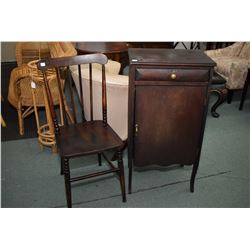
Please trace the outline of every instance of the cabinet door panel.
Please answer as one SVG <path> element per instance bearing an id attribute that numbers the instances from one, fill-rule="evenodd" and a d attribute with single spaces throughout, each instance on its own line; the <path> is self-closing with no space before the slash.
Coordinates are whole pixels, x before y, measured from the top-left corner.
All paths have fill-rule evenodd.
<path id="1" fill-rule="evenodd" d="M 176 163 L 189 164 L 193 164 L 195 160 L 200 137 L 204 111 L 205 107 L 204 102 L 206 100 L 207 86 L 172 86 L 167 85 L 163 86 L 136 86 L 135 111 L 135 127 L 134 148 L 134 165 L 141 166 L 150 164 L 167 165 Z"/>

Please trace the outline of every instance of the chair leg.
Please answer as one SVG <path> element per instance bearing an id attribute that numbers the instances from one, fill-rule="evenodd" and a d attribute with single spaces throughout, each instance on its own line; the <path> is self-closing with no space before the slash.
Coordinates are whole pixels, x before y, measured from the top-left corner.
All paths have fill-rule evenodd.
<path id="1" fill-rule="evenodd" d="M 66 194 L 67 204 L 68 208 L 71 208 L 72 206 L 71 188 L 70 177 L 69 165 L 69 161 L 68 158 L 63 158 L 63 169 L 64 173 L 65 185 Z"/>
<path id="2" fill-rule="evenodd" d="M 117 152 L 116 150 L 113 156 L 112 155 L 111 161 L 116 161 L 117 159 Z M 127 146 L 127 141 L 128 140 L 124 141 L 124 143 L 121 149 L 121 152 L 123 152 Z"/>
<path id="3" fill-rule="evenodd" d="M 230 89 L 228 89 L 227 102 L 229 105 L 232 101 L 232 97 L 233 98 L 234 91 Z"/>
<path id="4" fill-rule="evenodd" d="M 101 155 L 102 154 L 98 153 L 98 162 L 99 166 L 102 166 L 102 160 Z"/>
<path id="5" fill-rule="evenodd" d="M 242 94 L 240 103 L 239 110 L 242 110 L 243 108 L 243 104 L 244 106 L 245 99 L 247 92 L 249 83 L 248 82 L 247 80 L 244 85 L 243 91 Z"/>
<path id="6" fill-rule="evenodd" d="M 6 127 L 6 123 L 3 118 L 1 114 L 1 125 L 2 127 Z"/>
<path id="7" fill-rule="evenodd" d="M 21 136 L 24 135 L 24 123 L 22 115 L 22 106 L 20 100 L 18 103 L 18 110 L 17 108 L 18 116 L 19 128 L 19 132 Z"/>
<path id="8" fill-rule="evenodd" d="M 64 159 L 65 158 L 61 157 L 61 163 L 60 174 L 63 175 L 64 173 Z"/>
<path id="9" fill-rule="evenodd" d="M 117 157 L 118 165 L 120 172 L 119 170 L 120 183 L 121 187 L 122 197 L 123 202 L 126 202 L 126 195 L 125 182 L 124 171 L 124 167 L 123 162 L 121 149 L 120 148 L 117 152 Z"/>
<path id="10" fill-rule="evenodd" d="M 218 98 L 214 105 L 211 108 L 211 113 L 213 117 L 218 118 L 220 116 L 216 111 L 216 110 L 225 100 L 227 96 L 228 91 L 225 87 L 224 89 L 215 89 L 211 90 L 211 93 L 215 93 L 216 94 Z"/>
<path id="11" fill-rule="evenodd" d="M 51 146 L 52 152 L 52 153 L 56 154 L 57 152 L 57 146 L 58 145 L 54 144 Z"/>

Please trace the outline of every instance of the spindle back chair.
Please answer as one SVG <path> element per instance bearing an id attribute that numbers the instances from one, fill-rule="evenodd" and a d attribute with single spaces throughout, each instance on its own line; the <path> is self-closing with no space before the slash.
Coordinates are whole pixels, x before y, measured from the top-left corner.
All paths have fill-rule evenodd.
<path id="1" fill-rule="evenodd" d="M 56 139 L 58 150 L 61 160 L 61 172 L 64 176 L 67 202 L 68 207 L 72 207 L 71 183 L 76 181 L 113 173 L 118 173 L 121 187 L 123 203 L 126 199 L 124 173 L 122 154 L 123 141 L 119 137 L 109 125 L 107 117 L 107 99 L 106 88 L 105 65 L 108 60 L 106 56 L 102 54 L 85 55 L 68 57 L 55 58 L 40 60 L 37 64 L 38 69 L 42 71 L 44 79 L 45 86 L 55 130 Z M 107 170 L 92 173 L 76 177 L 71 177 L 69 165 L 69 159 L 92 154 L 98 154 L 98 164 L 102 166 L 102 157 L 106 160 L 111 168 Z M 86 121 L 84 117 L 84 105 L 88 105 L 83 101 L 83 95 L 78 98 L 80 105 L 77 105 L 74 88 L 71 75 L 71 67 L 78 67 L 80 88 L 82 94 L 82 88 L 81 65 L 89 64 L 90 103 L 91 117 L 90 121 Z M 102 68 L 102 120 L 93 120 L 93 106 L 92 75 L 92 63 L 100 64 Z M 63 119 L 60 125 L 57 117 L 57 113 L 54 107 L 51 92 L 46 73 L 50 68 L 55 68 L 56 72 L 60 97 L 63 104 Z M 68 101 L 64 94 L 60 84 L 61 74 L 66 74 L 65 89 L 67 84 L 69 90 Z M 117 168 L 103 152 L 108 150 L 113 150 L 117 155 Z M 66 107 L 71 107 L 70 112 L 66 112 Z M 80 106 L 80 112 L 78 112 L 77 106 Z"/>

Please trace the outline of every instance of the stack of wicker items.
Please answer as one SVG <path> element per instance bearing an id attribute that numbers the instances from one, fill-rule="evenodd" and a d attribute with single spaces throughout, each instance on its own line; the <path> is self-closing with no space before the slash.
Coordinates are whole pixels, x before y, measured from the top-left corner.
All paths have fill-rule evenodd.
<path id="1" fill-rule="evenodd" d="M 37 60 L 47 57 L 55 57 L 75 55 L 76 51 L 71 43 L 67 42 L 18 42 L 16 45 L 16 56 L 18 67 L 12 70 L 9 84 L 8 99 L 11 104 L 17 109 L 18 116 L 19 130 L 20 135 L 24 135 L 24 118 L 28 117 L 31 113 L 35 112 L 36 122 L 37 123 L 38 139 L 41 145 L 49 146 L 52 147 L 52 151 L 56 151 L 54 130 L 49 110 L 48 100 L 46 98 L 42 74 L 37 69 L 36 64 Z M 49 84 L 51 93 L 53 98 L 53 105 L 60 105 L 60 111 L 62 102 L 59 97 L 58 89 L 55 72 L 50 71 L 50 75 Z M 40 107 L 45 107 L 47 119 L 47 124 L 40 125 L 37 109 Z M 62 80 L 62 88 L 64 84 L 64 80 Z"/>

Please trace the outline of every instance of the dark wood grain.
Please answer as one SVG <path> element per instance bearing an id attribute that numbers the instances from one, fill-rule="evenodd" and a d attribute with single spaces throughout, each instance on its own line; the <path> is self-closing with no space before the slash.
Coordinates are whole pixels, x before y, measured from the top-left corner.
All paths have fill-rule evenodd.
<path id="1" fill-rule="evenodd" d="M 136 73 L 135 80 L 138 81 L 164 81 L 179 82 L 183 82 L 183 81 L 188 83 L 193 82 L 208 81 L 209 77 L 209 71 L 206 69 L 196 69 L 194 74 L 194 69 L 190 68 L 181 69 L 177 68 L 167 68 L 161 67 L 153 68 L 145 67 L 143 68 L 138 68 L 136 69 Z M 175 80 L 171 79 L 171 75 L 174 73 L 176 76 Z"/>
<path id="2" fill-rule="evenodd" d="M 138 126 L 138 133 L 135 134 L 134 141 L 134 164 L 137 166 L 143 166 L 153 164 L 162 165 L 166 166 L 175 163 L 189 165 L 193 163 L 197 155 L 197 147 L 199 140 L 199 133 L 196 132 L 201 130 L 202 115 L 204 111 L 204 100 L 206 97 L 206 86 L 200 87 L 197 83 L 197 86 L 147 86 L 140 86 L 136 87 L 135 121 Z"/>
<path id="3" fill-rule="evenodd" d="M 130 66 L 129 95 L 128 146 L 129 188 L 129 194 L 132 190 L 132 175 L 133 165 L 141 168 L 148 165 L 155 165 L 167 166 L 172 164 L 189 165 L 193 165 L 190 183 L 190 191 L 194 192 L 194 182 L 198 167 L 207 112 L 208 96 L 208 87 L 210 83 L 215 63 L 201 51 L 193 50 L 146 49 L 129 49 Z"/>
<path id="4" fill-rule="evenodd" d="M 202 67 L 207 66 L 209 67 L 214 66 L 214 61 L 203 52 L 199 50 L 184 50 L 178 49 L 180 50 L 168 49 L 140 49 L 130 48 L 129 53 L 130 63 L 134 65 L 157 65 L 172 66 L 177 65 L 180 69 L 180 66 L 191 67 Z"/>
<path id="5" fill-rule="evenodd" d="M 122 199 L 125 203 L 126 199 L 124 173 L 122 154 L 121 151 L 124 146 L 123 142 L 110 126 L 107 124 L 107 102 L 105 70 L 105 65 L 107 62 L 107 57 L 102 54 L 90 54 L 92 55 L 87 55 L 40 60 L 37 64 L 38 67 L 43 73 L 47 96 L 49 100 L 51 115 L 54 123 L 56 134 L 56 139 L 58 150 L 61 160 L 61 172 L 64 176 L 67 204 L 68 207 L 72 207 L 71 182 L 74 182 L 112 173 L 117 173 L 119 176 L 120 186 L 122 193 Z M 79 97 L 75 96 L 76 92 L 73 88 L 73 84 L 71 75 L 70 66 L 74 65 L 78 65 L 78 71 L 81 72 L 81 64 L 89 64 L 90 81 L 90 85 L 92 85 L 92 63 L 99 63 L 102 67 L 102 104 L 103 120 L 93 120 L 93 114 L 90 121 L 86 121 L 84 117 L 84 103 L 83 96 L 80 95 L 80 114 L 82 115 L 82 119 L 77 119 L 77 108 L 76 101 Z M 107 161 L 111 168 L 107 170 L 95 172 L 86 175 L 76 176 L 73 179 L 70 174 L 70 167 L 69 160 L 72 158 L 94 154 L 98 154 L 98 164 L 102 165 L 101 156 L 105 159 L 108 159 L 103 153 L 108 150 L 115 151 L 118 157 L 117 167 L 113 166 L 110 161 Z M 64 124 L 60 125 L 57 118 L 57 113 L 54 107 L 46 71 L 52 68 L 56 68 L 59 92 L 61 101 L 63 102 L 63 110 Z M 60 87 L 60 72 L 66 72 L 65 88 L 68 87 L 69 91 L 69 97 L 68 99 L 64 96 L 63 91 Z M 91 90 L 91 96 L 90 109 L 93 110 L 93 94 Z M 81 75 L 81 73 L 79 73 L 80 80 L 79 78 L 80 89 L 83 90 Z"/>
<path id="6" fill-rule="evenodd" d="M 102 65 L 107 63 L 108 60 L 106 56 L 102 54 L 98 54 L 84 55 L 68 57 L 52 58 L 48 58 L 40 60 L 37 64 L 38 69 L 43 71 L 48 69 L 50 68 L 61 67 L 65 67 L 74 65 L 87 64 L 91 64 L 95 63 L 100 64 Z"/>

